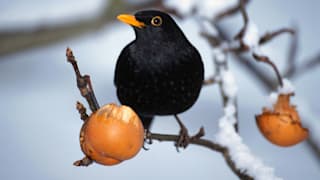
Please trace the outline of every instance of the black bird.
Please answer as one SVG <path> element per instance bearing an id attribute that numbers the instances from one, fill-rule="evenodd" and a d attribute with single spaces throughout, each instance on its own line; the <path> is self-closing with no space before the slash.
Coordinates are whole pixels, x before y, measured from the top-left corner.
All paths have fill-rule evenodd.
<path id="1" fill-rule="evenodd" d="M 117 96 L 121 103 L 132 107 L 139 115 L 143 122 L 145 128 L 149 129 L 151 121 L 155 115 L 176 115 L 185 111 L 193 105 L 197 99 L 199 95 L 204 77 L 204 69 L 200 54 L 197 50 L 188 40 L 171 16 L 163 12 L 152 10 L 147 11 L 140 11 L 133 15 L 122 14 L 118 16 L 119 20 L 130 25 L 134 28 L 136 38 L 123 49 L 119 57 L 116 65 L 114 81 L 117 89 Z"/>

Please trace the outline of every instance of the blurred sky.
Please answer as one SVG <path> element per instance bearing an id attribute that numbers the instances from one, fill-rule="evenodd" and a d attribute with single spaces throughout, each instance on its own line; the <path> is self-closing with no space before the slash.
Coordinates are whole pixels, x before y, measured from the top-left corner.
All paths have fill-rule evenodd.
<path id="1" fill-rule="evenodd" d="M 122 48 L 135 37 L 130 27 L 120 23 L 115 23 L 76 39 L 69 39 L 56 43 L 23 51 L 0 57 L 0 92 L 2 100 L 0 104 L 0 140 L 1 144 L 0 155 L 1 162 L 0 179 L 7 180 L 33 179 L 60 180 L 81 179 L 177 179 L 238 179 L 227 166 L 220 154 L 197 146 L 190 146 L 178 154 L 172 143 L 165 142 L 152 144 L 149 151 L 141 151 L 136 157 L 117 166 L 109 167 L 94 164 L 87 168 L 74 167 L 71 163 L 83 157 L 79 144 L 78 136 L 82 123 L 75 108 L 75 101 L 86 102 L 80 96 L 76 87 L 74 73 L 70 65 L 65 61 L 65 50 L 68 45 L 73 49 L 82 73 L 90 74 L 98 101 L 102 104 L 117 102 L 113 80 L 113 73 L 116 60 Z M 275 168 L 275 174 L 288 180 L 320 179 L 319 164 L 304 143 L 288 148 L 279 148 L 266 141 L 258 131 L 253 116 L 261 112 L 261 107 L 266 104 L 268 92 L 264 91 L 249 74 L 238 67 L 231 58 L 231 68 L 235 73 L 239 90 L 240 133 L 244 141 L 251 149 L 254 154 L 260 157 L 268 165 Z M 319 52 L 320 48 L 317 38 L 320 31 L 320 25 L 316 19 L 319 15 L 320 0 L 297 1 L 283 0 L 270 0 L 268 1 L 252 1 L 249 6 L 249 15 L 262 32 L 294 24 L 299 26 L 300 43 L 299 48 L 299 60 L 305 59 Z M 31 0 L 27 1 L 17 0 L 0 0 L 0 30 L 7 30 L 13 28 L 31 28 L 39 23 L 52 24 L 92 17 L 101 9 L 103 0 L 84 0 L 80 2 L 75 0 Z M 222 114 L 221 99 L 217 88 L 213 86 L 204 88 L 198 101 L 191 110 L 180 115 L 192 134 L 203 124 L 207 133 L 206 138 L 212 138 L 217 129 L 217 120 Z M 312 112 L 313 119 L 305 119 L 319 126 L 320 107 L 318 103 L 318 95 L 320 67 L 294 80 L 296 91 L 295 104 L 304 104 L 303 108 Z M 198 37 L 198 28 L 193 18 L 178 22 L 190 40 L 200 51 L 206 66 L 206 76 L 213 74 L 210 49 L 204 40 Z M 282 69 L 283 69 L 289 37 L 285 35 L 270 43 L 265 49 Z M 173 117 L 158 117 L 152 128 L 153 132 L 177 133 L 179 129 Z M 240 29 L 242 22 L 239 16 L 225 21 L 224 25 L 236 31 Z"/>

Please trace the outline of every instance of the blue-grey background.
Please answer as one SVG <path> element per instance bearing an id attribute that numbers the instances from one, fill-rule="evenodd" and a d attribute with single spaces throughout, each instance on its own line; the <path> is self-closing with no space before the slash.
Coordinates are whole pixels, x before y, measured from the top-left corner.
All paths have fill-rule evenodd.
<path id="1" fill-rule="evenodd" d="M 117 57 L 123 47 L 135 37 L 130 27 L 115 21 L 115 23 L 77 38 L 64 40 L 55 43 L 0 56 L 0 93 L 1 97 L 0 110 L 0 180 L 40 179 L 53 180 L 88 179 L 198 179 L 238 179 L 227 166 L 220 154 L 197 146 L 191 146 L 177 154 L 172 143 L 165 142 L 152 144 L 149 151 L 141 151 L 136 157 L 117 166 L 108 167 L 95 164 L 87 168 L 74 167 L 71 163 L 83 157 L 79 144 L 78 136 L 82 123 L 74 106 L 77 100 L 84 101 L 76 87 L 74 73 L 71 67 L 65 60 L 65 50 L 68 45 L 73 49 L 82 72 L 90 74 L 99 104 L 117 102 L 113 80 L 113 72 Z M 268 93 L 246 72 L 230 59 L 231 67 L 236 76 L 239 89 L 239 105 L 240 133 L 244 141 L 251 149 L 253 153 L 261 158 L 267 165 L 274 167 L 276 175 L 290 180 L 309 179 L 320 179 L 319 161 L 313 156 L 305 143 L 288 148 L 276 147 L 265 140 L 256 127 L 254 115 L 260 113 L 262 106 L 266 104 Z M 320 4 L 320 0 L 297 1 L 283 0 L 251 1 L 248 11 L 251 18 L 258 26 L 261 33 L 294 24 L 298 25 L 300 38 L 298 58 L 300 62 L 319 52 L 320 48 L 319 43 L 320 25 L 318 20 Z M 68 1 L 58 0 L 31 0 L 27 1 L 17 0 L 0 0 L 0 32 L 16 28 L 29 28 L 41 24 L 47 25 L 93 17 L 107 1 L 99 0 Z M 217 121 L 223 112 L 220 98 L 217 86 L 203 88 L 199 99 L 192 109 L 181 115 L 185 124 L 193 134 L 201 125 L 205 127 L 208 138 L 212 138 L 217 129 Z M 294 103 L 309 112 L 308 116 L 313 117 L 303 120 L 315 127 L 319 127 L 320 108 L 318 101 L 320 67 L 311 71 L 294 80 L 296 91 Z M 200 51 L 206 66 L 206 77 L 210 76 L 213 72 L 211 52 L 205 41 L 198 36 L 198 27 L 193 18 L 177 22 L 192 42 Z M 285 35 L 269 43 L 265 49 L 281 68 L 284 67 L 289 37 Z M 151 131 L 165 133 L 178 133 L 178 126 L 172 117 L 158 117 Z M 242 19 L 238 16 L 225 21 L 225 25 L 236 32 L 242 25 Z"/>

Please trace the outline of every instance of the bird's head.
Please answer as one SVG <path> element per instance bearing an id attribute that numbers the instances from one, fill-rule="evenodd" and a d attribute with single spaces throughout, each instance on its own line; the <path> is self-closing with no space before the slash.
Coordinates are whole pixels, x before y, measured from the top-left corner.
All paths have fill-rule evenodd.
<path id="1" fill-rule="evenodd" d="M 123 14 L 119 15 L 117 18 L 121 21 L 132 26 L 134 28 L 137 38 L 137 40 L 141 39 L 146 40 L 164 40 L 162 39 L 168 40 L 173 39 L 171 40 L 176 40 L 181 36 L 185 37 L 184 36 L 182 32 L 171 16 L 163 12 L 154 10 L 143 10 L 145 11 L 140 11 L 134 14 L 135 15 Z"/>

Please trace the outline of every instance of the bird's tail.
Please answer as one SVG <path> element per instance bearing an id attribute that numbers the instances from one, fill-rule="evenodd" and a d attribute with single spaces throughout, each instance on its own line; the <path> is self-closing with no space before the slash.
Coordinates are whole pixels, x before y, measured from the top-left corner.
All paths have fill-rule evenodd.
<path id="1" fill-rule="evenodd" d="M 139 116 L 142 122 L 145 129 L 150 130 L 150 129 L 154 116 L 150 116 L 140 115 L 139 113 Z"/>

